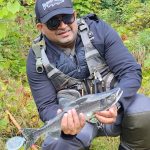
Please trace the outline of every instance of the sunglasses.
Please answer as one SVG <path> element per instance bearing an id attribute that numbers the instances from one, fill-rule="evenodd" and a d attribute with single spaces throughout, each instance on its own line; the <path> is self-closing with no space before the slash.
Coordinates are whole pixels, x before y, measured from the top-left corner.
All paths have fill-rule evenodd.
<path id="1" fill-rule="evenodd" d="M 65 24 L 71 24 L 75 21 L 75 17 L 74 14 L 64 14 L 62 15 L 58 15 L 53 17 L 46 22 L 46 25 L 49 30 L 54 30 L 58 29 L 58 28 L 63 20 L 64 25 Z"/>

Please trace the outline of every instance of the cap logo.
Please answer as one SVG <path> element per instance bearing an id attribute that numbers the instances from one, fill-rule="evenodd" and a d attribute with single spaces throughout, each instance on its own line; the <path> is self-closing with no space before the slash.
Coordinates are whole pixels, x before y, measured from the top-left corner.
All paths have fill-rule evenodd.
<path id="1" fill-rule="evenodd" d="M 43 9 L 46 10 L 48 8 L 56 6 L 54 5 L 59 5 L 65 1 L 63 0 L 50 0 L 44 3 L 42 3 Z"/>

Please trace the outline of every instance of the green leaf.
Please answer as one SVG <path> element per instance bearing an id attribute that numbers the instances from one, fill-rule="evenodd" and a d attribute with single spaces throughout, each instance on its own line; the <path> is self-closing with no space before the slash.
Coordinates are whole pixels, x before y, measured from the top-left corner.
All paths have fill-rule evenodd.
<path id="1" fill-rule="evenodd" d="M 144 62 L 144 66 L 147 67 L 149 67 L 150 65 L 150 54 L 148 54 Z"/>
<path id="2" fill-rule="evenodd" d="M 8 11 L 6 7 L 5 7 L 3 7 L 0 12 L 0 19 L 3 19 L 6 15 L 7 17 Z"/>
<path id="3" fill-rule="evenodd" d="M 5 118 L 3 119 L 1 119 L 0 122 L 0 129 L 5 129 L 6 128 L 8 123 L 9 123 L 7 119 Z"/>
<path id="4" fill-rule="evenodd" d="M 8 12 L 9 11 L 14 14 L 18 12 L 19 12 L 20 8 L 20 5 L 18 1 L 17 1 L 14 3 L 8 2 L 7 5 Z"/>
<path id="5" fill-rule="evenodd" d="M 0 4 L 1 3 L 5 0 L 0 0 Z"/>
<path id="6" fill-rule="evenodd" d="M 7 34 L 7 25 L 3 23 L 0 23 L 0 39 L 5 38 Z"/>

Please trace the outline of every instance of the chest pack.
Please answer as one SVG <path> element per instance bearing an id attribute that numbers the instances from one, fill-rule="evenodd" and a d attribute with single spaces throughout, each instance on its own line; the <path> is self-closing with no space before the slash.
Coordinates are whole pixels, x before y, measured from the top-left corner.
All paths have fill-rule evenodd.
<path id="1" fill-rule="evenodd" d="M 32 48 L 35 54 L 36 58 L 36 70 L 38 73 L 42 73 L 45 69 L 47 76 L 51 81 L 57 91 L 59 91 L 63 89 L 72 88 L 78 90 L 81 94 L 82 95 L 106 91 L 112 89 L 116 85 L 116 81 L 113 74 L 110 70 L 104 59 L 101 56 L 98 51 L 93 45 L 91 42 L 91 39 L 94 38 L 93 35 L 84 19 L 80 18 L 78 21 L 79 34 L 80 34 L 84 46 L 85 52 L 85 57 L 88 67 L 90 74 L 90 76 L 86 79 L 77 79 L 69 76 L 65 74 L 58 69 L 52 64 L 50 62 L 45 52 L 46 48 L 44 41 L 41 36 L 34 40 L 33 43 Z"/>

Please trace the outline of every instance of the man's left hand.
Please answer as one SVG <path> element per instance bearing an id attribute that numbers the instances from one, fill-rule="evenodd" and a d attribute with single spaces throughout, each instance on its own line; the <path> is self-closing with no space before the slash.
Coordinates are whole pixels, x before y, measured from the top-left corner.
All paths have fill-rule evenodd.
<path id="1" fill-rule="evenodd" d="M 108 124 L 114 123 L 116 121 L 117 113 L 117 107 L 116 106 L 112 106 L 111 108 L 105 111 L 96 112 L 95 115 L 95 116 L 101 123 Z"/>

